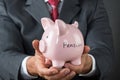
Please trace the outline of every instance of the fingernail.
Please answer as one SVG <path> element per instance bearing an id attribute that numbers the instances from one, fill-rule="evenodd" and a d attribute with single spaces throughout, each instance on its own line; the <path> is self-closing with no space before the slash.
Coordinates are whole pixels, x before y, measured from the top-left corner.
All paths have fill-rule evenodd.
<path id="1" fill-rule="evenodd" d="M 74 72 L 73 71 L 71 75 L 74 76 L 75 76 L 76 73 Z"/>
<path id="2" fill-rule="evenodd" d="M 69 71 L 71 70 L 67 70 L 63 73 L 66 75 L 71 72 Z"/>

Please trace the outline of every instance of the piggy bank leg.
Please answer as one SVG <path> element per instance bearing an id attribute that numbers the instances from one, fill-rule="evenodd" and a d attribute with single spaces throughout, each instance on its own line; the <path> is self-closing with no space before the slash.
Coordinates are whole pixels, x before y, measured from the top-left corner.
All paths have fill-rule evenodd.
<path id="1" fill-rule="evenodd" d="M 81 59 L 79 58 L 81 57 L 77 58 L 71 61 L 71 64 L 76 65 L 80 65 L 81 63 Z"/>
<path id="2" fill-rule="evenodd" d="M 53 60 L 52 63 L 53 67 L 62 68 L 64 66 L 65 62 L 66 61 L 61 61 Z"/>

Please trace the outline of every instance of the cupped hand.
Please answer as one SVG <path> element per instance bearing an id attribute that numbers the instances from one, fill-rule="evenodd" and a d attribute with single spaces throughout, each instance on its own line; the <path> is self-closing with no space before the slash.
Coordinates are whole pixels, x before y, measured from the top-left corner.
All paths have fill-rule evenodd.
<path id="1" fill-rule="evenodd" d="M 90 50 L 89 46 L 85 46 L 84 49 L 83 53 L 81 57 L 81 64 L 79 65 L 72 65 L 71 63 L 67 63 L 66 62 L 65 67 L 71 69 L 69 70 L 74 71 L 78 74 L 85 74 L 89 72 L 90 72 L 90 71 L 92 68 L 92 59 L 88 54 L 88 53 Z"/>
<path id="2" fill-rule="evenodd" d="M 39 41 L 38 40 L 34 40 L 32 43 L 33 47 L 35 51 L 35 55 L 30 57 L 27 61 L 27 62 L 26 66 L 27 64 L 27 70 L 29 74 L 35 76 L 39 76 L 43 77 L 45 75 L 50 75 L 48 76 L 53 75 L 58 73 L 58 70 L 54 68 L 48 68 L 46 64 L 45 63 L 45 58 L 39 50 Z"/>

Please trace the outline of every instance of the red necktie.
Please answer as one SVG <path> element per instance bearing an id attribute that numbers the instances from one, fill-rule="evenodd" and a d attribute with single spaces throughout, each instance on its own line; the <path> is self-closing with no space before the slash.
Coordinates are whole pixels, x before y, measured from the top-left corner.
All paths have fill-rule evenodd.
<path id="1" fill-rule="evenodd" d="M 48 0 L 48 2 L 52 7 L 51 16 L 54 22 L 58 17 L 58 7 L 57 9 L 59 2 L 59 0 Z"/>

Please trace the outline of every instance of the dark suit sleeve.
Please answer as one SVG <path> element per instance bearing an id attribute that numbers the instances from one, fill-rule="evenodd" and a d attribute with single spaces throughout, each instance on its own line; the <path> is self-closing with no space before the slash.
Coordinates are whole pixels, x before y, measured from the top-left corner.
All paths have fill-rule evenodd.
<path id="1" fill-rule="evenodd" d="M 24 54 L 24 49 L 22 43 L 23 43 L 22 40 L 19 29 L 9 17 L 5 7 L 5 5 L 3 1 L 4 0 L 0 0 L 0 77 L 4 80 L 18 80 L 19 71 L 21 63 L 24 57 L 26 57 L 25 53 L 24 55 L 23 52 Z"/>
<path id="2" fill-rule="evenodd" d="M 95 9 L 93 14 L 92 15 L 91 21 L 89 22 L 88 27 L 88 31 L 86 39 L 86 44 L 90 46 L 91 50 L 89 53 L 93 55 L 96 61 L 97 67 L 97 71 L 99 72 L 98 75 L 100 75 L 101 80 L 106 80 L 106 78 L 107 78 L 110 71 L 112 67 L 113 51 L 113 46 L 112 33 L 111 29 L 109 25 L 109 21 L 108 18 L 107 13 L 104 7 L 103 0 L 96 0 L 98 1 Z"/>

